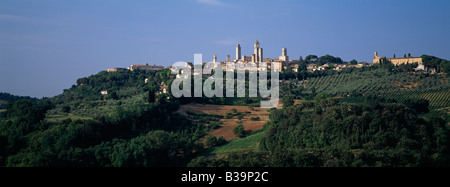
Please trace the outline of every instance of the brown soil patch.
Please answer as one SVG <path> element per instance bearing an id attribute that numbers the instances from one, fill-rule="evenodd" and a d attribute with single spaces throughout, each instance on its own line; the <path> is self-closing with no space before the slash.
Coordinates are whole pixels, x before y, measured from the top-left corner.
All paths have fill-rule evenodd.
<path id="1" fill-rule="evenodd" d="M 294 99 L 294 105 L 297 105 L 302 103 L 302 100 L 296 99 Z"/>
<path id="2" fill-rule="evenodd" d="M 222 105 L 200 104 L 188 104 L 186 105 L 181 105 L 179 110 L 176 112 L 186 115 L 186 111 L 197 113 L 216 114 L 226 116 L 227 113 L 232 113 L 232 108 L 236 108 L 237 112 L 245 113 L 244 118 L 242 119 L 245 131 L 252 131 L 257 130 L 262 128 L 265 123 L 269 120 L 269 115 L 268 109 L 264 108 L 254 107 L 253 111 L 247 106 Z M 198 141 L 204 142 L 207 136 L 212 135 L 218 137 L 222 136 L 228 141 L 238 137 L 234 135 L 233 130 L 237 125 L 236 121 L 239 121 L 236 116 L 229 119 L 220 119 L 223 123 L 219 128 L 211 132 L 207 135 Z M 251 121 L 251 117 L 258 117 L 261 119 L 258 121 Z M 245 115 L 246 111 L 252 112 Z"/>

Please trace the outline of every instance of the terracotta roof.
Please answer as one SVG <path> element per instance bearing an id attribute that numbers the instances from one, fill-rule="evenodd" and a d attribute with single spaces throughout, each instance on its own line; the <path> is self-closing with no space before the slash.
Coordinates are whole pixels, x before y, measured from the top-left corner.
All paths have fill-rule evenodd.
<path id="1" fill-rule="evenodd" d="M 131 65 L 134 67 L 154 67 L 165 68 L 162 66 L 148 65 Z"/>
<path id="2" fill-rule="evenodd" d="M 407 58 L 401 57 L 403 58 L 386 58 L 391 60 L 394 59 L 409 59 L 418 58 L 422 58 L 420 57 L 405 57 Z"/>

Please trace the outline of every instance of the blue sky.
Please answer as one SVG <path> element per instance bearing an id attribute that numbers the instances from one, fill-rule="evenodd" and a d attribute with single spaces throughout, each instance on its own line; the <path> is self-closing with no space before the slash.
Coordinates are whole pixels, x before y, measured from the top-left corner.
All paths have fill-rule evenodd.
<path id="1" fill-rule="evenodd" d="M 203 61 L 211 61 L 214 54 L 218 55 L 219 60 L 225 60 L 227 54 L 235 57 L 235 47 L 237 43 L 241 44 L 243 55 L 251 55 L 255 40 L 259 40 L 264 50 L 264 57 L 276 58 L 281 55 L 281 48 L 288 48 L 288 54 L 292 60 L 312 54 L 320 56 L 327 54 L 338 56 L 347 61 L 354 59 L 371 62 L 375 50 L 381 55 L 391 57 L 394 53 L 398 56 L 409 53 L 415 56 L 427 54 L 450 59 L 450 0 L 382 0 L 378 1 L 360 0 L 168 0 L 161 1 L 140 0 L 0 0 L 0 92 L 39 97 L 52 97 L 75 84 L 77 78 L 85 77 L 113 67 L 127 67 L 133 64 L 155 64 L 167 67 L 177 61 L 193 61 L 194 53 L 203 53 Z"/>

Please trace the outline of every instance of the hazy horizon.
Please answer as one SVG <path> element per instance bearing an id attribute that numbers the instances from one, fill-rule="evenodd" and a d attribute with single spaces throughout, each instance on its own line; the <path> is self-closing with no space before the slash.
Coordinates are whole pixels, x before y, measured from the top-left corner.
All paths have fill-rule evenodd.
<path id="1" fill-rule="evenodd" d="M 240 43 L 243 55 L 251 56 L 255 40 L 260 41 L 266 58 L 279 58 L 282 48 L 287 48 L 288 56 L 293 60 L 312 54 L 319 56 L 328 54 L 339 57 L 346 61 L 355 60 L 371 62 L 375 51 L 381 56 L 392 57 L 395 53 L 398 58 L 410 52 L 413 57 L 425 54 L 450 59 L 450 47 L 449 0 L 417 0 L 371 1 L 349 0 L 338 1 L 326 0 L 281 0 L 277 1 L 199 0 L 140 1 L 100 0 L 96 1 L 12 0 L 2 0 L 0 5 L 0 91 L 18 95 L 36 97 L 52 97 L 71 87 L 80 78 L 95 74 L 108 68 L 127 67 L 133 64 L 154 64 L 166 67 L 178 61 L 193 61 L 194 53 L 203 53 L 203 61 L 212 61 L 213 55 L 217 54 L 219 61 L 224 61 L 229 54 L 234 60 L 236 44 Z"/>

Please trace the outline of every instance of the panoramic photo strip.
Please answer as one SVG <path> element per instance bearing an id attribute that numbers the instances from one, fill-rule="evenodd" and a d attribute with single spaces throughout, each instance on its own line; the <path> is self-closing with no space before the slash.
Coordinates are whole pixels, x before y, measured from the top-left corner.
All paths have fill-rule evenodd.
<path id="1" fill-rule="evenodd" d="M 0 0 L 0 167 L 12 175 L 20 175 L 29 168 L 59 168 L 46 175 L 62 174 L 60 168 L 129 168 L 112 171 L 126 173 L 136 172 L 152 181 L 164 181 L 181 185 L 212 184 L 277 184 L 284 181 L 292 182 L 328 172 L 352 176 L 363 175 L 369 170 L 331 171 L 325 168 L 434 168 L 449 168 L 450 161 L 450 0 L 344 0 L 340 1 L 330 0 L 122 0 Z M 76 173 L 93 172 L 92 177 L 106 170 L 81 170 Z M 116 174 L 109 178 L 122 179 L 122 174 Z"/>

